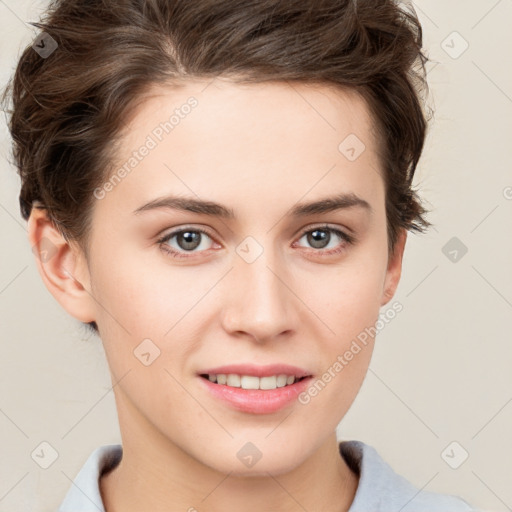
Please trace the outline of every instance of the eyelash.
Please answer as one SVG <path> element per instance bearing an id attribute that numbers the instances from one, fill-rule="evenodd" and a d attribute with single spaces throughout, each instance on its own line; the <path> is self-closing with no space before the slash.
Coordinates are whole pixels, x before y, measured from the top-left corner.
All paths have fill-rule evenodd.
<path id="1" fill-rule="evenodd" d="M 321 226 L 316 226 L 302 232 L 298 239 L 300 240 L 304 235 L 311 233 L 317 230 L 324 231 L 328 231 L 335 234 L 343 241 L 338 248 L 329 250 L 321 249 L 317 250 L 313 248 L 309 250 L 324 256 L 329 256 L 337 254 L 345 250 L 347 245 L 353 245 L 355 242 L 355 238 L 336 228 L 325 225 Z M 189 258 L 194 256 L 192 251 L 190 256 L 185 252 L 175 250 L 169 247 L 166 242 L 167 242 L 177 235 L 184 232 L 196 232 L 204 234 L 213 240 L 213 237 L 204 229 L 193 227 L 187 228 L 185 227 L 167 234 L 158 239 L 157 243 L 164 252 L 175 258 Z"/>

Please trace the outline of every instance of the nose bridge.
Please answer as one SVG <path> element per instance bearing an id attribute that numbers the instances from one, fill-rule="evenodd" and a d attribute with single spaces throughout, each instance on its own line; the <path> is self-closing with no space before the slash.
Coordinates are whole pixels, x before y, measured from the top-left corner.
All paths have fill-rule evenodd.
<path id="1" fill-rule="evenodd" d="M 275 253 L 271 244 L 264 246 L 249 237 L 238 246 L 231 278 L 231 296 L 225 316 L 225 326 L 227 330 L 245 332 L 260 341 L 274 337 L 285 331 L 294 328 L 293 295 L 286 285 L 287 278 L 282 259 L 279 254 Z"/>

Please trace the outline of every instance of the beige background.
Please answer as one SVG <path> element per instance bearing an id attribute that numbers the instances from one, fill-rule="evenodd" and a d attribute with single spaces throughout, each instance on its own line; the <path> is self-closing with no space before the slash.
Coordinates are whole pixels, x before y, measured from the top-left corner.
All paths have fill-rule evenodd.
<path id="1" fill-rule="evenodd" d="M 459 495 L 476 506 L 489 511 L 512 511 L 512 338 L 510 331 L 512 316 L 512 54 L 512 0 L 461 1 L 423 0 L 414 3 L 425 31 L 425 45 L 432 62 L 428 65 L 434 119 L 416 181 L 432 212 L 429 218 L 436 226 L 426 235 L 409 235 L 402 280 L 395 298 L 405 309 L 379 334 L 370 370 L 357 400 L 339 427 L 339 439 L 359 439 L 373 445 L 392 467 L 422 489 Z M 0 124 L 0 191 L 1 265 L 0 269 L 1 359 L 0 431 L 2 438 L 0 477 L 0 511 L 55 511 L 81 465 L 97 445 L 120 442 L 111 384 L 100 343 L 64 312 L 45 288 L 39 276 L 18 208 L 19 178 L 7 161 L 10 149 L 4 118 Z M 35 20 L 45 1 L 0 0 L 0 80 L 3 87 L 18 55 L 36 33 L 25 22 Z M 47 470 L 40 468 L 30 456 L 43 440 L 53 445 L 59 456 Z M 443 248 L 453 236 L 469 250 L 455 263 L 444 254 Z M 459 462 L 464 449 L 470 456 L 457 470 L 449 466 Z M 460 56 L 465 41 L 470 45 Z"/>

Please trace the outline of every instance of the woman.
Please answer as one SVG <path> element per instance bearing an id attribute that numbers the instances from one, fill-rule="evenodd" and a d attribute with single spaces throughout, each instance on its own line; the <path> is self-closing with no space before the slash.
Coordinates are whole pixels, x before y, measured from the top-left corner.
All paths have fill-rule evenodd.
<path id="1" fill-rule="evenodd" d="M 472 511 L 461 498 L 421 491 L 393 470 L 372 447 L 359 441 L 337 441 L 336 428 L 352 404 L 368 371 L 381 307 L 399 312 L 400 303 L 390 304 L 400 279 L 407 230 L 423 231 L 429 224 L 412 183 L 427 129 L 419 92 L 425 84 L 421 28 L 415 16 L 390 1 L 297 1 L 65 0 L 53 2 L 36 41 L 22 55 L 12 83 L 13 110 L 10 126 L 22 185 L 20 203 L 43 282 L 64 309 L 100 336 L 110 367 L 123 444 L 99 447 L 86 462 L 60 508 L 61 512 L 96 510 L 110 512 L 206 510 L 282 511 Z"/>

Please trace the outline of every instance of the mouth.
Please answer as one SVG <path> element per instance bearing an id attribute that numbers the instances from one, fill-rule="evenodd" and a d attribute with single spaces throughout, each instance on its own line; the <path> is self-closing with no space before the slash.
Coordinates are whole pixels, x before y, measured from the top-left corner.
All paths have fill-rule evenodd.
<path id="1" fill-rule="evenodd" d="M 202 388 L 209 396 L 219 403 L 242 412 L 256 414 L 267 414 L 276 412 L 297 403 L 297 396 L 304 391 L 313 379 L 313 375 L 306 370 L 293 366 L 281 364 L 264 366 L 246 365 L 231 365 L 202 370 L 197 374 Z"/>

